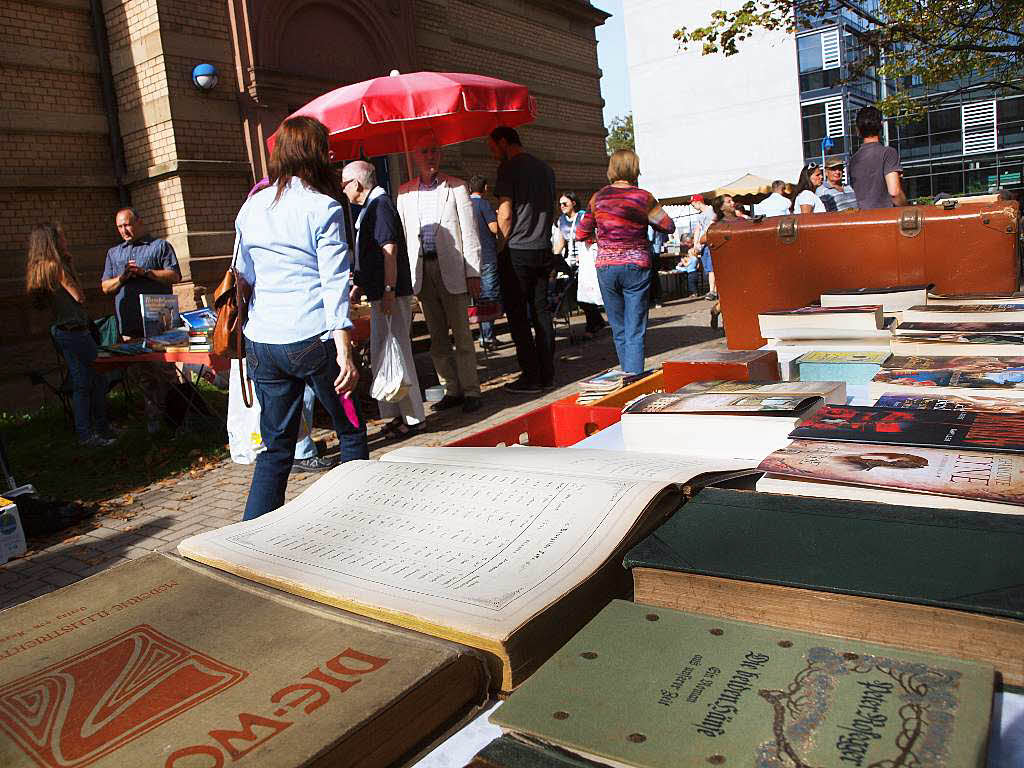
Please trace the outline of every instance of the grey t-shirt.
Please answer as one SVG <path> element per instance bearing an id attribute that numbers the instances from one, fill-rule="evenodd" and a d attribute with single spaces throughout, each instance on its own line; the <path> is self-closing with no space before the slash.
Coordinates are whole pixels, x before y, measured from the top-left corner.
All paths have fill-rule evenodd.
<path id="1" fill-rule="evenodd" d="M 553 171 L 548 164 L 525 152 L 523 152 L 502 162 L 498 169 L 494 192 L 497 198 L 507 197 L 511 199 L 515 218 L 509 238 L 509 247 L 516 249 L 533 249 L 550 248 L 551 228 L 555 196 L 555 180 Z"/>
<path id="2" fill-rule="evenodd" d="M 902 170 L 898 151 L 879 142 L 870 142 L 863 145 L 855 154 L 849 164 L 850 181 L 856 196 L 858 207 L 862 210 L 894 207 L 886 184 L 885 177 L 889 172 Z"/>

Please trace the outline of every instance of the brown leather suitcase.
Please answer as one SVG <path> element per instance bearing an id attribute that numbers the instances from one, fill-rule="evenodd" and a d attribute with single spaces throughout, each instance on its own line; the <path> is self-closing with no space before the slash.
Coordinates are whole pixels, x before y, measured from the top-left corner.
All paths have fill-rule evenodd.
<path id="1" fill-rule="evenodd" d="M 1020 212 L 1017 202 L 998 201 L 960 205 L 950 210 L 927 206 L 789 216 L 716 223 L 708 233 L 728 345 L 732 349 L 756 349 L 764 344 L 756 318 L 759 312 L 790 309 L 818 302 L 821 293 L 836 290 L 934 283 L 936 293 L 955 294 L 1016 291 L 1020 281 L 1017 243 Z"/>

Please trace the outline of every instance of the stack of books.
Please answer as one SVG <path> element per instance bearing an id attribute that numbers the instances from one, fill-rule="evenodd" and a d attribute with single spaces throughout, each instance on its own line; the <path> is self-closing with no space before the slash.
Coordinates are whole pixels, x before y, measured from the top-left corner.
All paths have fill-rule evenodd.
<path id="1" fill-rule="evenodd" d="M 617 368 L 613 368 L 579 382 L 580 391 L 577 400 L 577 404 L 582 405 L 591 403 L 607 396 L 638 380 L 650 375 L 653 371 L 648 370 L 638 374 L 628 374 Z"/>
<path id="2" fill-rule="evenodd" d="M 1024 355 L 1024 300 L 1013 301 L 1013 297 L 1001 297 L 1001 304 L 994 301 L 970 303 L 931 303 L 914 307 L 904 312 L 901 321 L 892 328 L 891 349 L 895 355 L 978 355 L 1001 356 Z"/>
<path id="3" fill-rule="evenodd" d="M 207 352 L 211 351 L 212 336 L 216 323 L 217 316 L 215 310 L 208 308 L 204 308 L 182 313 L 181 318 L 187 328 L 189 343 L 189 351 L 196 352 Z"/>

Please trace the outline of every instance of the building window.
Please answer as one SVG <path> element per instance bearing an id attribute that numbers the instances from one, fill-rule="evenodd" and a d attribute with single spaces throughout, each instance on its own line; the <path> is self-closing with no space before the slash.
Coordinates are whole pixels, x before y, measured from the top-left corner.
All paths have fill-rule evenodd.
<path id="1" fill-rule="evenodd" d="M 996 124 L 996 105 L 995 100 L 979 102 L 961 105 L 961 112 L 963 131 L 963 154 L 968 155 L 995 151 L 997 147 Z"/>
<path id="2" fill-rule="evenodd" d="M 806 91 L 839 86 L 841 78 L 841 52 L 838 28 L 834 28 L 802 35 L 797 38 L 798 59 L 801 91 Z"/>
<path id="3" fill-rule="evenodd" d="M 1006 149 L 1024 146 L 1024 97 L 1018 97 L 997 101 L 997 124 L 998 144 L 1000 149 Z"/>
<path id="4" fill-rule="evenodd" d="M 931 136 L 931 153 L 933 157 L 940 157 L 961 154 L 963 141 L 961 108 L 953 107 L 952 108 L 934 109 L 929 112 L 928 119 Z"/>
<path id="5" fill-rule="evenodd" d="M 828 136 L 833 140 L 833 147 L 828 154 L 842 154 L 846 153 L 845 120 L 842 98 L 835 98 L 807 104 L 801 105 L 802 129 L 805 158 L 820 158 L 822 139 Z"/>
<path id="6" fill-rule="evenodd" d="M 895 126 L 896 132 L 894 137 L 896 147 L 902 159 L 925 158 L 929 156 L 929 146 L 928 125 L 927 118 L 922 120 L 894 125 L 890 122 L 890 131 Z"/>

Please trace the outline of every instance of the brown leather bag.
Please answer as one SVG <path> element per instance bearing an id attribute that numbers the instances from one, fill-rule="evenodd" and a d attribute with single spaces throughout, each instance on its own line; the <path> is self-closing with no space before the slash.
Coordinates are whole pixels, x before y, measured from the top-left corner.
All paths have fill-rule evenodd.
<path id="1" fill-rule="evenodd" d="M 224 277 L 214 292 L 213 303 L 217 316 L 211 346 L 213 355 L 242 361 L 245 357 L 244 342 L 242 331 L 247 313 L 246 298 L 243 294 L 241 279 L 235 267 L 238 251 L 237 241 L 231 264 L 227 270 Z M 243 400 L 247 408 L 252 407 L 253 401 L 252 383 L 245 374 L 241 364 L 239 370 Z"/>

